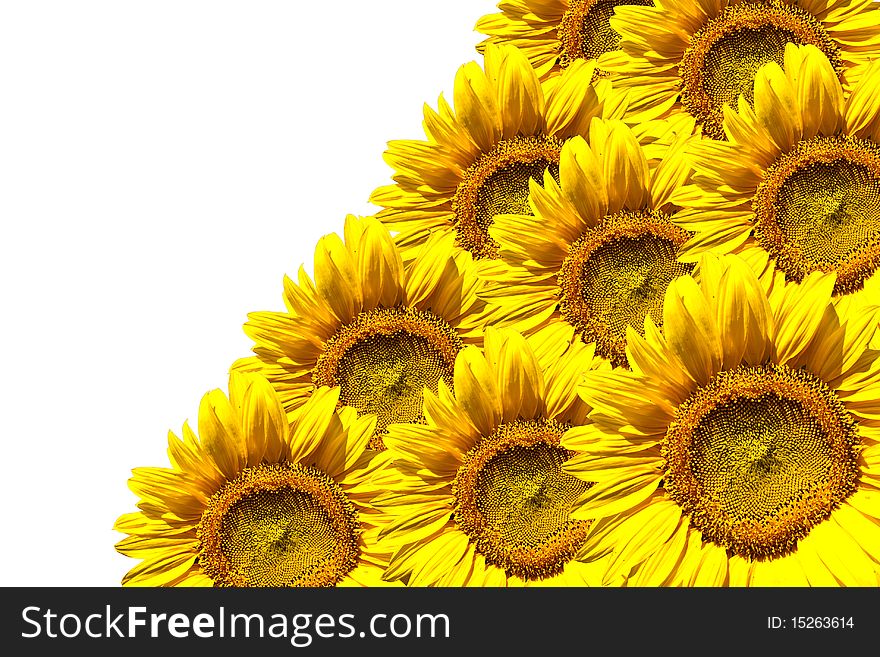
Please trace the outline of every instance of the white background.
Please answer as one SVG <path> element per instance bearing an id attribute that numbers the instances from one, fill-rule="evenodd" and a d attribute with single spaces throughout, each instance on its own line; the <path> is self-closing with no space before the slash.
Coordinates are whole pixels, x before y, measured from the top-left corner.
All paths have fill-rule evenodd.
<path id="1" fill-rule="evenodd" d="M 225 387 L 228 366 L 252 346 L 240 328 L 250 310 L 282 310 L 281 279 L 304 262 L 311 268 L 313 246 L 319 235 L 340 230 L 345 213 L 372 214 L 367 198 L 375 187 L 389 182 L 390 170 L 380 157 L 389 139 L 421 137 L 421 104 L 435 105 L 439 91 L 450 95 L 455 69 L 476 57 L 474 24 L 481 15 L 495 11 L 495 0 L 390 0 L 333 2 L 186 0 L 0 0 L 0 276 L 2 295 L 0 394 L 2 414 L 0 492 L 0 585 L 114 586 L 135 562 L 116 553 L 112 545 L 123 536 L 111 530 L 117 515 L 136 509 L 125 482 L 134 466 L 166 466 L 166 432 L 196 418 L 199 399 L 209 388 Z"/>

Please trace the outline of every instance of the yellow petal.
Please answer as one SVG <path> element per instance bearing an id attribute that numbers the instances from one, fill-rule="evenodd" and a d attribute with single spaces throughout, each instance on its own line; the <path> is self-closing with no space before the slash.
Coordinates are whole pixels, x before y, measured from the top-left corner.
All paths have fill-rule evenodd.
<path id="1" fill-rule="evenodd" d="M 501 139 L 501 117 L 497 104 L 494 87 L 476 62 L 470 62 L 460 68 L 455 78 L 454 87 L 454 104 L 458 120 L 467 129 L 475 143 L 486 153 Z"/>
<path id="2" fill-rule="evenodd" d="M 645 560 L 639 568 L 632 583 L 637 586 L 661 586 L 665 584 L 682 559 L 687 543 L 689 524 L 687 520 L 679 520 L 673 534 Z"/>
<path id="3" fill-rule="evenodd" d="M 721 340 L 712 309 L 694 279 L 688 276 L 682 276 L 672 282 L 666 292 L 663 311 L 663 329 L 669 349 L 679 360 L 696 383 L 704 386 L 720 370 L 722 362 Z"/>
<path id="4" fill-rule="evenodd" d="M 799 47 L 790 42 L 786 47 L 785 56 L 785 71 L 795 90 L 803 126 L 802 139 L 810 139 L 818 135 L 828 136 L 835 135 L 843 124 L 843 90 L 828 59 L 819 49 L 812 45 Z"/>
<path id="5" fill-rule="evenodd" d="M 603 155 L 603 175 L 607 185 L 608 195 L 608 213 L 615 213 L 622 209 L 637 210 L 647 206 L 650 201 L 650 181 L 647 160 L 632 131 L 622 121 L 609 121 L 607 139 Z M 595 119 L 594 124 L 599 120 Z"/>
<path id="6" fill-rule="evenodd" d="M 743 362 L 754 365 L 764 362 L 771 349 L 771 325 L 772 312 L 767 297 L 756 276 L 743 260 L 735 256 L 729 256 L 720 260 L 711 256 L 702 258 L 700 265 L 701 286 L 706 297 L 714 301 L 716 322 L 719 329 L 724 352 L 723 365 L 726 369 L 736 368 Z"/>
<path id="7" fill-rule="evenodd" d="M 173 552 L 165 553 L 158 557 L 145 560 L 133 568 L 122 579 L 123 586 L 164 586 L 169 584 L 179 577 L 183 576 L 194 564 L 197 555 L 187 551 L 181 553 Z"/>
<path id="8" fill-rule="evenodd" d="M 671 501 L 660 498 L 633 515 L 623 522 L 615 533 L 619 538 L 605 579 L 614 579 L 619 576 L 625 576 L 632 568 L 641 563 L 650 555 L 662 547 L 678 528 L 682 514 L 681 507 Z"/>
<path id="9" fill-rule="evenodd" d="M 222 474 L 228 479 L 235 479 L 247 461 L 247 452 L 239 417 L 222 391 L 214 390 L 204 396 L 200 405 L 198 419 L 198 431 L 203 449 L 213 460 Z"/>
<path id="10" fill-rule="evenodd" d="M 427 549 L 423 551 L 418 569 L 414 571 L 409 586 L 428 586 L 434 584 L 452 569 L 463 567 L 460 563 L 467 551 L 469 544 L 469 538 L 461 531 L 453 530 L 445 533 L 435 538 L 428 544 Z"/>
<path id="11" fill-rule="evenodd" d="M 289 430 L 285 411 L 270 383 L 262 376 L 251 375 L 242 400 L 242 422 L 248 448 L 247 460 L 248 466 L 256 466 L 264 460 L 271 463 L 280 460 Z"/>
<path id="12" fill-rule="evenodd" d="M 755 562 L 750 585 L 755 586 L 767 586 L 772 587 L 785 586 L 790 587 L 795 586 L 800 587 L 809 586 L 809 581 L 802 568 L 800 560 L 794 555 L 787 556 L 766 561 Z"/>
<path id="13" fill-rule="evenodd" d="M 485 352 L 487 360 L 494 370 L 497 389 L 502 399 L 502 418 L 504 422 L 510 422 L 520 418 L 534 418 L 543 410 L 544 382 L 540 366 L 532 350 L 521 334 L 511 330 L 487 327 L 485 337 Z"/>
<path id="14" fill-rule="evenodd" d="M 754 85 L 754 110 L 759 121 L 778 147 L 784 151 L 791 150 L 801 137 L 803 130 L 800 110 L 794 89 L 780 66 L 774 62 L 769 62 L 760 68 L 756 75 Z"/>
<path id="15" fill-rule="evenodd" d="M 357 269 L 357 263 L 352 259 L 351 254 L 337 234 L 329 234 L 320 239 L 315 250 L 315 279 L 317 290 L 323 300 L 343 323 L 353 319 L 362 308 L 362 294 Z"/>
<path id="16" fill-rule="evenodd" d="M 847 129 L 847 133 L 860 137 L 874 137 L 880 128 L 880 59 L 875 59 L 855 87 L 846 102 L 844 111 Z"/>
<path id="17" fill-rule="evenodd" d="M 403 295 L 403 263 L 401 255 L 387 228 L 371 217 L 360 221 L 350 216 L 346 220 L 346 225 L 357 222 L 364 228 L 357 244 L 356 254 L 359 280 L 363 289 L 363 309 L 371 309 L 377 306 L 392 307 L 399 303 Z"/>
<path id="18" fill-rule="evenodd" d="M 845 502 L 832 513 L 832 520 L 838 524 L 843 531 L 847 533 L 858 546 L 875 561 L 880 565 L 880 523 L 866 516 Z"/>
<path id="19" fill-rule="evenodd" d="M 314 392 L 305 404 L 295 412 L 291 426 L 288 441 L 290 452 L 290 462 L 312 465 L 316 459 L 315 453 L 320 449 L 334 416 L 340 393 L 339 387 L 321 387 Z"/>
<path id="20" fill-rule="evenodd" d="M 693 584 L 695 586 L 717 587 L 722 586 L 726 583 L 728 573 L 727 572 L 728 559 L 724 550 L 713 544 L 707 544 L 703 546 L 701 560 Z"/>
<path id="21" fill-rule="evenodd" d="M 775 317 L 775 337 L 776 361 L 781 364 L 785 364 L 799 355 L 807 348 L 812 340 L 830 302 L 835 280 L 835 276 L 813 271 L 798 285 L 792 284 L 786 285 L 774 313 Z"/>
<path id="22" fill-rule="evenodd" d="M 475 427 L 485 436 L 490 435 L 500 423 L 503 412 L 500 395 L 495 380 L 496 375 L 476 346 L 466 346 L 457 356 L 454 368 L 454 385 L 457 401 L 467 413 Z"/>
<path id="23" fill-rule="evenodd" d="M 503 136 L 506 140 L 519 134 L 530 135 L 538 132 L 544 112 L 544 97 L 539 80 L 524 54 L 519 50 L 511 46 L 504 46 L 498 49 L 502 51 L 502 60 L 499 68 L 498 91 L 498 103 L 502 110 Z M 490 56 L 493 48 L 489 46 L 486 57 Z"/>
<path id="24" fill-rule="evenodd" d="M 529 180 L 529 205 L 534 216 L 532 220 L 537 223 L 544 223 L 554 226 L 553 237 L 560 242 L 567 244 L 575 240 L 580 236 L 584 229 L 585 219 L 574 202 L 565 196 L 563 191 L 549 170 L 545 172 L 543 185 L 533 178 Z"/>
<path id="25" fill-rule="evenodd" d="M 579 59 L 567 68 L 547 93 L 545 124 L 547 134 L 564 138 L 587 134 L 592 118 L 600 115 L 602 108 L 597 92 L 591 82 L 596 64 Z"/>
<path id="26" fill-rule="evenodd" d="M 808 539 L 813 545 L 819 558 L 833 575 L 847 586 L 869 586 L 876 585 L 876 566 L 873 562 L 855 542 L 833 520 L 827 520 L 812 527 Z"/>
<path id="27" fill-rule="evenodd" d="M 578 519 L 590 519 L 615 515 L 628 510 L 645 501 L 656 491 L 657 485 L 662 477 L 661 473 L 647 473 L 638 475 L 624 477 L 616 481 L 601 482 L 590 488 L 573 506 L 572 517 Z"/>
<path id="28" fill-rule="evenodd" d="M 576 455 L 564 463 L 563 470 L 585 481 L 597 482 L 618 480 L 637 475 L 654 473 L 660 464 L 656 456 L 622 455 L 618 456 L 604 453 L 597 454 L 586 454 Z M 571 439 L 569 438 L 567 445 L 571 445 Z"/>
<path id="29" fill-rule="evenodd" d="M 415 259 L 407 264 L 405 276 L 406 305 L 411 306 L 422 307 L 435 292 L 439 282 L 447 269 L 456 267 L 452 257 L 454 235 L 450 233 L 434 233 L 419 251 Z"/>
<path id="30" fill-rule="evenodd" d="M 576 208 L 580 217 L 586 226 L 595 226 L 608 212 L 608 195 L 602 169 L 602 165 L 582 137 L 576 136 L 565 143 L 561 152 L 560 167 L 560 183 L 562 192 L 567 200 Z"/>

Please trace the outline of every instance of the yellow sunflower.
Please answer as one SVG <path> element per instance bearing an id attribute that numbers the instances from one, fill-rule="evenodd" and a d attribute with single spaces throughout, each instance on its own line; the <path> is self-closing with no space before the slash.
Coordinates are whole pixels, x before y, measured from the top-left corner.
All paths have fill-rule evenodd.
<path id="1" fill-rule="evenodd" d="M 470 255 L 454 247 L 452 235 L 434 235 L 405 264 L 387 229 L 374 218 L 358 219 L 350 215 L 345 221 L 344 240 L 334 233 L 321 238 L 315 250 L 315 282 L 300 268 L 298 284 L 285 277 L 284 296 L 287 312 L 252 312 L 243 329 L 254 341 L 255 357 L 239 360 L 233 370 L 259 372 L 274 385 L 286 410 L 293 411 L 319 386 L 340 386 L 340 403 L 379 417 L 372 447 L 381 448 L 381 436 L 389 422 L 420 421 L 423 389 L 436 390 L 440 379 L 451 383 L 455 357 L 466 343 L 480 343 L 482 326 L 477 322 L 484 304 L 476 296 L 476 280 Z"/>
<path id="2" fill-rule="evenodd" d="M 583 453 L 565 464 L 565 471 L 594 484 L 578 502 L 573 516 L 595 519 L 582 554 L 588 559 L 611 554 L 606 578 L 630 574 L 629 585 L 876 585 L 880 559 L 880 352 L 867 347 L 877 329 L 876 313 L 842 316 L 832 302 L 833 278 L 811 274 L 799 285 L 790 283 L 776 299 L 770 299 L 749 266 L 737 256 L 705 256 L 699 263 L 701 283 L 686 275 L 669 285 L 663 309 L 664 330 L 629 333 L 628 357 L 633 370 L 588 371 L 579 392 L 592 408 L 590 424 L 567 433 L 562 446 Z"/>
<path id="3" fill-rule="evenodd" d="M 753 78 L 760 66 L 768 62 L 782 63 L 786 44 L 814 45 L 828 57 L 836 76 L 855 79 L 853 69 L 867 62 L 880 45 L 880 14 L 875 3 L 868 0 L 705 0 L 655 0 L 654 6 L 620 6 L 615 11 L 610 24 L 621 36 L 620 49 L 601 56 L 598 61 L 601 68 L 612 73 L 615 84 L 630 91 L 630 109 L 639 116 L 653 118 L 672 112 L 685 111 L 697 119 L 705 135 L 723 140 L 723 108 L 726 103 L 734 107 L 742 94 L 751 102 Z"/>
<path id="4" fill-rule="evenodd" d="M 565 75 L 543 85 L 523 54 L 511 46 L 489 46 L 485 51 L 485 71 L 475 61 L 462 66 L 455 79 L 454 94 L 455 113 L 441 95 L 438 111 L 424 107 L 426 141 L 407 140 L 390 142 L 384 158 L 394 170 L 394 184 L 377 189 L 370 201 L 384 209 L 376 215 L 391 229 L 400 233 L 396 241 L 407 249 L 424 243 L 432 232 L 455 233 L 456 243 L 478 258 L 494 257 L 497 248 L 487 232 L 495 214 L 528 211 L 529 180 L 542 180 L 546 169 L 556 170 L 564 140 L 585 131 L 594 116 L 619 117 L 624 109 L 622 97 L 613 93 L 607 80 L 591 85 L 594 66 L 582 61 L 568 68 Z"/>
<path id="5" fill-rule="evenodd" d="M 182 440 L 170 432 L 168 452 L 172 468 L 134 468 L 129 488 L 140 498 L 139 511 L 120 516 L 114 529 L 129 535 L 115 546 L 120 553 L 143 560 L 123 578 L 123 585 L 150 586 L 295 586 L 378 585 L 386 558 L 374 548 L 376 514 L 369 501 L 379 488 L 369 480 L 383 467 L 385 459 L 366 449 L 374 429 L 375 417 L 360 417 L 352 408 L 337 409 L 339 390 L 326 388 L 316 392 L 290 425 L 270 384 L 260 376 L 231 374 L 228 399 L 219 389 L 205 395 L 198 411 L 198 438 L 185 423 Z"/>
<path id="6" fill-rule="evenodd" d="M 677 215 L 678 224 L 695 232 L 694 240 L 683 248 L 690 260 L 705 251 L 737 253 L 750 262 L 768 286 L 781 279 L 798 282 L 814 271 L 836 276 L 835 291 L 850 306 L 876 303 L 880 280 L 876 273 L 880 260 L 880 61 L 872 64 L 846 100 L 829 62 L 817 48 L 787 46 L 784 70 L 774 62 L 763 67 L 755 78 L 755 110 L 742 101 L 737 112 L 727 110 L 724 123 L 729 142 L 694 142 L 690 152 L 696 186 L 683 190 L 675 199 L 689 209 Z"/>
<path id="7" fill-rule="evenodd" d="M 509 44 L 521 49 L 542 79 L 557 75 L 574 62 L 580 60 L 594 60 L 604 53 L 618 49 L 620 37 L 611 26 L 610 19 L 616 7 L 622 5 L 650 6 L 653 0 L 510 0 L 499 4 L 500 13 L 484 16 L 478 21 L 475 30 L 490 37 L 478 45 L 478 51 L 483 52 L 488 44 Z M 598 69 L 593 75 L 602 75 Z"/>
<path id="8" fill-rule="evenodd" d="M 595 343 L 598 354 L 619 366 L 626 366 L 626 335 L 629 325 L 641 331 L 647 314 L 659 325 L 665 289 L 673 278 L 691 271 L 694 265 L 678 262 L 678 250 L 692 235 L 670 221 L 677 209 L 669 199 L 688 179 L 690 168 L 682 155 L 690 138 L 690 129 L 680 130 L 662 160 L 652 166 L 635 136 L 622 121 L 595 119 L 590 123 L 589 142 L 578 136 L 568 141 L 562 149 L 558 185 L 551 175 L 545 175 L 544 188 L 533 182 L 530 200 L 533 215 L 498 215 L 489 231 L 499 245 L 501 264 L 493 262 L 481 271 L 485 284 L 479 295 L 498 308 L 499 321 L 529 335 L 539 329 L 552 332 L 565 341 L 575 333 L 588 343 Z"/>
<path id="9" fill-rule="evenodd" d="M 437 394 L 425 393 L 425 425 L 391 425 L 385 440 L 401 479 L 375 501 L 377 508 L 389 517 L 378 543 L 394 555 L 384 577 L 413 586 L 583 585 L 597 582 L 601 567 L 574 560 L 583 543 L 590 522 L 570 519 L 570 507 L 591 485 L 565 473 L 561 466 L 573 453 L 559 446 L 565 431 L 586 421 L 587 408 L 575 393 L 581 373 L 593 364 L 593 348 L 576 342 L 563 354 L 540 361 L 520 333 L 490 328 L 486 330 L 485 355 L 472 345 L 461 351 L 455 365 L 455 393 L 442 383 Z"/>

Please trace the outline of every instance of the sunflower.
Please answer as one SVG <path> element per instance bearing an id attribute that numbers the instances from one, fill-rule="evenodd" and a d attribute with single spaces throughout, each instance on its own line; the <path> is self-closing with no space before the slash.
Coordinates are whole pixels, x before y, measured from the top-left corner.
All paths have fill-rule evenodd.
<path id="1" fill-rule="evenodd" d="M 400 233 L 396 241 L 407 249 L 423 244 L 434 231 L 454 233 L 457 244 L 479 258 L 494 258 L 497 247 L 487 232 L 495 214 L 528 212 L 529 180 L 541 180 L 548 167 L 555 173 L 564 141 L 586 130 L 593 116 L 619 116 L 623 114 L 622 96 L 613 93 L 607 80 L 591 85 L 594 66 L 582 61 L 569 67 L 562 77 L 542 85 L 524 55 L 512 46 L 487 46 L 484 71 L 475 61 L 464 65 L 457 73 L 454 89 L 455 114 L 441 95 L 438 111 L 424 107 L 426 141 L 391 141 L 384 157 L 393 170 L 395 183 L 375 190 L 370 201 L 384 209 L 376 215 L 391 229 Z"/>
<path id="2" fill-rule="evenodd" d="M 588 371 L 579 392 L 592 408 L 592 424 L 568 432 L 562 446 L 583 453 L 566 463 L 565 470 L 583 480 L 596 482 L 578 502 L 572 516 L 595 519 L 581 556 L 588 559 L 610 554 L 607 579 L 630 574 L 629 585 L 877 585 L 880 557 L 880 352 L 867 347 L 877 331 L 876 313 L 842 316 L 832 300 L 833 278 L 810 273 L 801 284 L 789 284 L 777 298 L 769 298 L 748 264 L 737 256 L 705 256 L 699 263 L 700 283 L 685 275 L 669 285 L 663 309 L 664 331 L 629 332 L 628 357 L 633 370 Z"/>
<path id="3" fill-rule="evenodd" d="M 655 0 L 654 6 L 620 6 L 615 11 L 610 24 L 621 36 L 620 49 L 600 56 L 599 67 L 612 73 L 615 84 L 630 91 L 630 108 L 637 116 L 653 118 L 672 112 L 684 111 L 695 117 L 706 135 L 716 139 L 724 139 L 723 108 L 726 103 L 734 107 L 742 94 L 751 102 L 754 76 L 760 66 L 768 62 L 782 63 L 786 44 L 813 45 L 828 57 L 836 76 L 855 79 L 853 69 L 866 63 L 880 44 L 880 16 L 875 3 L 864 0 L 776 0 L 754 1 L 718 0 Z"/>
<path id="4" fill-rule="evenodd" d="M 880 264 L 880 61 L 870 66 L 847 100 L 828 60 L 814 46 L 786 47 L 784 70 L 775 63 L 766 64 L 755 77 L 755 110 L 742 101 L 737 112 L 727 110 L 724 123 L 729 142 L 696 142 L 690 150 L 696 187 L 684 189 L 677 198 L 688 209 L 677 216 L 680 225 L 697 233 L 692 242 L 684 246 L 685 258 L 693 259 L 705 251 L 738 253 L 755 267 L 768 286 L 777 278 L 799 283 L 814 271 L 836 276 L 834 292 L 849 305 L 875 304 L 880 278 L 875 272 Z"/>
<path id="5" fill-rule="evenodd" d="M 236 371 L 261 373 L 274 385 L 287 412 L 297 409 L 319 386 L 340 386 L 340 403 L 379 417 L 371 447 L 381 449 L 381 436 L 389 422 L 420 421 L 423 389 L 436 390 L 440 379 L 451 383 L 455 357 L 466 343 L 480 343 L 482 327 L 477 323 L 484 304 L 476 296 L 476 280 L 470 255 L 454 248 L 452 235 L 435 235 L 405 264 L 387 229 L 374 218 L 358 219 L 350 215 L 345 221 L 344 240 L 334 233 L 321 238 L 315 250 L 315 282 L 300 268 L 298 284 L 285 277 L 284 296 L 287 312 L 252 312 L 243 330 L 254 340 L 256 356 L 240 360 L 232 367 Z"/>
<path id="6" fill-rule="evenodd" d="M 529 335 L 537 329 L 553 332 L 564 341 L 577 333 L 586 343 L 595 343 L 598 354 L 619 366 L 626 366 L 626 332 L 629 325 L 641 331 L 648 314 L 660 325 L 662 302 L 667 286 L 673 278 L 691 271 L 694 265 L 677 261 L 678 249 L 692 236 L 669 219 L 677 209 L 669 200 L 687 179 L 691 170 L 682 156 L 692 131 L 681 129 L 663 159 L 652 167 L 632 131 L 620 121 L 593 119 L 589 132 L 589 142 L 576 136 L 563 145 L 558 183 L 548 174 L 543 187 L 533 182 L 530 200 L 533 215 L 497 215 L 489 232 L 499 245 L 501 264 L 483 267 L 484 288 L 478 294 L 498 309 L 499 321 Z"/>
<path id="7" fill-rule="evenodd" d="M 594 60 L 604 53 L 618 49 L 620 37 L 611 26 L 610 20 L 616 6 L 627 5 L 650 6 L 653 0 L 511 0 L 499 4 L 500 13 L 484 16 L 477 23 L 475 30 L 489 37 L 477 46 L 482 53 L 489 44 L 510 44 L 520 49 L 543 79 L 557 75 L 574 62 L 581 60 Z M 604 75 L 597 68 L 593 76 Z"/>
<path id="8" fill-rule="evenodd" d="M 143 560 L 123 578 L 123 585 L 154 586 L 294 586 L 377 585 L 386 557 L 374 549 L 376 514 L 368 503 L 382 484 L 370 484 L 374 474 L 381 471 L 385 460 L 366 448 L 374 429 L 375 417 L 361 417 L 351 408 L 336 409 L 340 390 L 325 388 L 315 393 L 290 426 L 278 398 L 264 377 L 231 374 L 229 398 L 218 389 L 203 396 L 197 421 L 200 438 L 185 424 L 182 440 L 170 432 L 168 452 L 172 468 L 134 468 L 129 488 L 140 498 L 139 511 L 120 516 L 114 529 L 129 535 L 115 546 L 120 553 Z"/>
<path id="9" fill-rule="evenodd" d="M 596 582 L 601 569 L 595 564 L 583 564 L 574 559 L 584 542 L 589 521 L 570 519 L 570 507 L 591 485 L 565 473 L 560 466 L 574 453 L 559 447 L 565 431 L 586 421 L 587 408 L 575 393 L 581 372 L 592 366 L 593 347 L 577 343 L 549 358 L 540 361 L 520 333 L 489 327 L 486 332 L 485 355 L 475 346 L 467 346 L 458 356 L 455 367 L 455 394 L 444 384 L 425 396 L 425 425 L 391 425 L 385 440 L 401 479 L 375 500 L 376 507 L 389 517 L 381 532 L 379 545 L 394 554 L 384 577 L 416 586 L 582 585 Z"/>

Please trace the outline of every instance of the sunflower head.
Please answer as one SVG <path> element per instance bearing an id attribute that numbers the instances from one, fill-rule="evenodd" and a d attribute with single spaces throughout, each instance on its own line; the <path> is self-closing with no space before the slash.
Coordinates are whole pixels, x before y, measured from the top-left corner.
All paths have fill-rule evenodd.
<path id="1" fill-rule="evenodd" d="M 877 472 L 872 464 L 880 457 L 877 392 L 880 388 L 880 352 L 870 347 L 878 326 L 876 313 L 844 314 L 832 300 L 833 280 L 816 274 L 770 298 L 747 263 L 736 256 L 705 256 L 698 264 L 699 282 L 687 275 L 670 284 L 664 303 L 664 334 L 631 335 L 628 352 L 633 371 L 588 372 L 579 392 L 592 407 L 590 431 L 568 433 L 562 446 L 585 453 L 565 465 L 571 474 L 597 483 L 582 497 L 574 514 L 595 517 L 586 553 L 613 554 L 606 578 L 630 574 L 633 585 L 866 584 L 875 584 L 880 565 L 876 539 L 880 507 L 876 496 Z"/>
<path id="2" fill-rule="evenodd" d="M 542 83 L 523 52 L 511 46 L 488 45 L 485 51 L 484 68 L 473 61 L 461 67 L 454 80 L 454 111 L 441 96 L 437 112 L 426 106 L 424 124 L 426 141 L 392 141 L 384 158 L 393 167 L 395 184 L 377 189 L 370 200 L 384 209 L 376 216 L 398 233 L 397 242 L 407 251 L 422 244 L 435 232 L 452 233 L 457 245 L 478 258 L 496 258 L 498 246 L 488 232 L 496 214 L 529 212 L 529 181 L 542 181 L 547 170 L 556 178 L 562 146 L 566 139 L 586 131 L 593 116 L 620 117 L 626 110 L 625 97 L 614 92 L 607 80 L 592 84 L 594 65 L 583 61 L 572 64 L 560 78 Z"/>
<path id="3" fill-rule="evenodd" d="M 510 44 L 522 50 L 543 79 L 557 76 L 574 63 L 583 60 L 595 60 L 604 53 L 614 51 L 618 48 L 620 36 L 612 27 L 610 21 L 616 7 L 625 5 L 648 6 L 652 4 L 651 0 L 514 0 L 499 4 L 500 13 L 484 16 L 478 21 L 475 29 L 489 37 L 478 45 L 477 49 L 482 52 L 491 44 Z M 608 75 L 595 68 L 594 77 Z"/>
<path id="4" fill-rule="evenodd" d="M 686 112 L 698 121 L 704 134 L 714 139 L 725 139 L 723 122 L 725 106 L 736 106 L 741 96 L 748 105 L 757 99 L 752 87 L 758 70 L 768 63 L 783 64 L 787 46 L 813 46 L 829 58 L 834 77 L 853 82 L 880 42 L 880 32 L 867 26 L 876 26 L 880 17 L 875 4 L 852 0 L 834 3 L 809 0 L 763 0 L 759 2 L 687 2 L 676 0 L 656 0 L 651 7 L 620 6 L 609 22 L 621 36 L 620 49 L 599 56 L 599 66 L 611 72 L 616 83 L 631 92 L 630 102 L 640 120 Z"/>
<path id="5" fill-rule="evenodd" d="M 848 98 L 823 52 L 812 46 L 797 47 L 790 44 L 785 50 L 784 67 L 771 62 L 759 70 L 755 80 L 754 108 L 742 100 L 737 110 L 727 109 L 724 121 L 727 143 L 694 143 L 690 153 L 697 172 L 695 186 L 681 193 L 680 201 L 688 209 L 679 216 L 682 226 L 694 229 L 694 240 L 685 246 L 685 257 L 692 260 L 705 251 L 739 253 L 753 265 L 770 287 L 774 280 L 800 282 L 815 271 L 835 277 L 835 294 L 868 301 L 880 282 L 875 274 L 880 262 L 880 143 L 876 140 L 880 118 L 880 64 L 868 67 Z"/>
<path id="6" fill-rule="evenodd" d="M 589 584 L 596 567 L 577 563 L 573 558 L 583 546 L 589 522 L 571 518 L 570 507 L 591 485 L 566 473 L 561 465 L 574 454 L 559 445 L 568 430 L 585 422 L 587 408 L 574 392 L 581 372 L 592 366 L 592 349 L 578 342 L 567 345 L 566 351 L 539 358 L 521 334 L 488 327 L 484 352 L 467 346 L 455 361 L 455 394 L 445 386 L 425 397 L 426 425 L 391 425 L 386 441 L 400 477 L 376 503 L 390 517 L 379 543 L 395 553 L 385 578 L 417 585 Z"/>
<path id="7" fill-rule="evenodd" d="M 256 357 L 236 362 L 234 370 L 257 372 L 267 377 L 277 390 L 287 411 L 294 411 L 320 386 L 339 386 L 340 403 L 377 416 L 378 420 L 372 447 L 381 448 L 381 436 L 390 422 L 420 421 L 423 389 L 436 390 L 440 381 L 452 382 L 455 357 L 464 345 L 481 341 L 478 320 L 483 304 L 475 295 L 477 281 L 470 255 L 454 248 L 452 235 L 434 235 L 406 261 L 385 227 L 374 219 L 346 219 L 344 237 L 331 233 L 320 240 L 315 251 L 314 282 L 301 268 L 298 283 L 285 279 L 286 312 L 251 313 L 244 331 L 254 339 Z"/>
<path id="8" fill-rule="evenodd" d="M 329 586 L 377 581 L 383 557 L 373 549 L 370 536 L 376 533 L 370 499 L 377 490 L 370 485 L 370 478 L 385 464 L 366 448 L 374 429 L 375 417 L 359 417 L 352 408 L 337 409 L 339 389 L 320 389 L 296 414 L 291 425 L 267 379 L 254 375 L 231 375 L 228 396 L 218 390 L 206 394 L 199 409 L 198 436 L 185 424 L 181 438 L 169 433 L 170 468 L 136 468 L 129 487 L 140 498 L 139 511 L 121 516 L 114 528 L 130 535 L 116 545 L 120 553 L 144 560 L 123 578 L 123 585 L 166 586 Z"/>
<path id="9" fill-rule="evenodd" d="M 665 289 L 672 279 L 691 270 L 693 265 L 678 262 L 678 251 L 691 235 L 674 224 L 671 218 L 678 208 L 669 201 L 691 172 L 682 154 L 691 138 L 692 125 L 665 125 L 667 145 L 658 161 L 648 155 L 658 149 L 657 143 L 642 143 L 622 121 L 594 118 L 586 138 L 575 137 L 566 142 L 560 155 L 559 182 L 547 173 L 543 187 L 533 182 L 530 196 L 531 214 L 498 215 L 490 232 L 500 246 L 501 265 L 483 271 L 486 284 L 480 295 L 499 309 L 500 321 L 527 333 L 546 328 L 577 335 L 583 342 L 596 344 L 597 353 L 618 366 L 626 366 L 626 332 L 629 325 L 642 332 L 645 318 L 651 316 L 658 325 L 662 323 L 661 310 Z"/>

